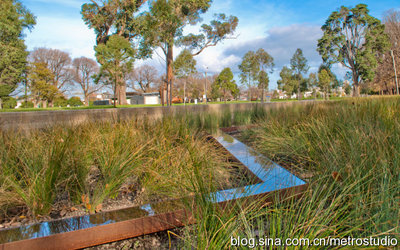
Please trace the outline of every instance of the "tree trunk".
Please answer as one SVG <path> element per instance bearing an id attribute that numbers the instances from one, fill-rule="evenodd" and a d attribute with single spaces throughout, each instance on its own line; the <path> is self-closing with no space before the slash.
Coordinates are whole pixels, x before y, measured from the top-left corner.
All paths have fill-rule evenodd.
<path id="1" fill-rule="evenodd" d="M 300 96 L 301 92 L 300 91 L 300 83 L 299 81 L 298 92 L 298 100 L 300 100 Z"/>
<path id="2" fill-rule="evenodd" d="M 116 85 L 116 95 L 118 100 L 118 104 L 121 105 L 125 105 L 127 104 L 126 95 L 126 83 L 124 82 L 117 82 Z"/>
<path id="3" fill-rule="evenodd" d="M 118 79 L 119 78 L 115 77 L 114 90 L 114 101 L 113 99 L 114 103 L 114 108 L 116 108 L 117 92 L 118 83 Z"/>
<path id="4" fill-rule="evenodd" d="M 162 106 L 164 106 L 164 90 L 163 85 L 162 83 L 159 89 L 160 98 Z"/>
<path id="5" fill-rule="evenodd" d="M 85 106 L 89 106 L 89 97 L 86 93 L 85 95 L 84 102 L 85 102 Z"/>
<path id="6" fill-rule="evenodd" d="M 264 103 L 264 98 L 265 92 L 264 85 L 262 88 L 262 92 L 261 103 Z"/>
<path id="7" fill-rule="evenodd" d="M 184 106 L 186 103 L 186 81 L 185 79 L 184 86 L 184 99 L 183 97 L 184 101 Z"/>
<path id="8" fill-rule="evenodd" d="M 359 97 L 360 95 L 359 77 L 357 73 L 353 72 L 353 97 Z"/>
<path id="9" fill-rule="evenodd" d="M 167 91 L 168 95 L 167 100 L 168 105 L 171 106 L 172 104 L 172 90 L 173 72 L 173 43 L 171 42 L 167 44 L 168 49 L 167 52 L 167 73 L 166 71 L 167 77 Z"/>
<path id="10" fill-rule="evenodd" d="M 359 97 L 360 95 L 360 91 L 358 83 L 357 85 L 354 85 L 353 88 L 353 97 Z"/>
<path id="11" fill-rule="evenodd" d="M 1 99 L 0 97 L 0 109 L 3 109 L 2 97 Z"/>
<path id="12" fill-rule="evenodd" d="M 224 87 L 224 102 L 226 105 L 226 89 Z"/>

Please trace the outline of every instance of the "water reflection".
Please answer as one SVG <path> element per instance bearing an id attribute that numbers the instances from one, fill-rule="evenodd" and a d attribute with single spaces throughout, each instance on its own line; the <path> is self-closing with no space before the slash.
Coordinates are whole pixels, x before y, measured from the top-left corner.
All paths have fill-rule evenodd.
<path id="1" fill-rule="evenodd" d="M 215 136 L 219 143 L 221 144 L 242 163 L 246 166 L 259 178 L 264 182 L 262 183 L 253 185 L 249 185 L 243 188 L 235 188 L 233 189 L 220 191 L 216 193 L 216 202 L 219 202 L 263 193 L 305 184 L 305 182 L 288 171 L 257 152 L 231 136 L 226 134 L 219 136 Z"/>

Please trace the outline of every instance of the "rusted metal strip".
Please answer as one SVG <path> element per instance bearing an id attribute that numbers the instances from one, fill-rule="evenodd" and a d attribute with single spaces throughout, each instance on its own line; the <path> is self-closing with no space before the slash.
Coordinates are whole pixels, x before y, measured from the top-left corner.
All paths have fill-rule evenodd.
<path id="1" fill-rule="evenodd" d="M 89 247 L 108 243 L 149 234 L 189 225 L 196 223 L 190 211 L 184 210 L 179 210 L 173 212 L 124 221 L 106 225 L 63 233 L 53 235 L 39 238 L 18 241 L 7 243 L 0 245 L 0 250 L 13 250 L 28 249 L 32 250 L 71 249 L 77 249 Z M 308 184 L 303 185 L 252 196 L 241 198 L 241 204 L 249 204 L 256 200 L 262 199 L 264 203 L 273 203 L 277 197 L 282 198 L 299 198 L 307 188 Z M 226 209 L 236 204 L 238 200 L 229 200 L 217 204 L 223 208 Z"/>
<path id="2" fill-rule="evenodd" d="M 0 249 L 5 250 L 15 250 L 28 249 L 32 250 L 69 249 L 77 249 L 94 246 L 107 243 L 139 236 L 166 230 L 194 223 L 193 222 L 193 218 L 184 210 L 181 210 L 172 212 L 156 215 L 109 224 L 86 229 L 57 234 L 49 236 L 38 238 L 12 242 L 1 245 Z"/>

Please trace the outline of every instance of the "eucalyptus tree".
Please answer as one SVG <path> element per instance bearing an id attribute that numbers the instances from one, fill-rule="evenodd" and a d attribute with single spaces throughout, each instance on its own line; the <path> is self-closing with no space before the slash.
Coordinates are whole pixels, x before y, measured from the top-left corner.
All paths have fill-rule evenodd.
<path id="1" fill-rule="evenodd" d="M 255 81 L 257 83 L 258 87 L 262 89 L 262 95 L 261 102 L 265 101 L 264 100 L 264 92 L 267 87 L 268 81 L 265 79 L 268 79 L 268 75 L 267 70 L 271 73 L 273 72 L 274 63 L 273 61 L 273 57 L 268 54 L 264 49 L 260 48 L 255 52 L 249 51 L 244 55 L 241 63 L 238 67 L 241 72 L 240 77 L 242 83 L 248 86 L 250 90 L 252 86 Z M 252 98 L 252 93 L 250 93 L 250 97 Z M 259 75 L 262 74 L 262 76 Z"/>
<path id="2" fill-rule="evenodd" d="M 186 85 L 188 78 L 189 77 L 193 74 L 197 72 L 196 67 L 196 63 L 197 63 L 192 54 L 188 49 L 184 49 L 178 56 L 175 60 L 173 65 L 174 67 L 174 74 L 179 78 L 183 78 L 184 80 L 184 105 L 186 102 Z"/>
<path id="3" fill-rule="evenodd" d="M 363 81 L 369 81 L 373 79 L 375 75 L 375 70 L 380 60 L 380 56 L 388 50 L 389 43 L 388 38 L 384 31 L 385 27 L 378 19 L 370 15 L 366 4 L 358 4 L 355 8 L 350 8 L 342 6 L 339 11 L 333 11 L 322 27 L 323 37 L 318 40 L 318 50 L 325 64 L 340 63 L 351 71 L 354 91 L 353 96 L 359 96 L 360 90 L 360 83 Z"/>
<path id="4" fill-rule="evenodd" d="M 261 70 L 258 75 L 258 87 L 262 89 L 262 92 L 261 103 L 264 103 L 264 92 L 265 88 L 268 88 L 269 84 L 269 78 L 267 72 L 266 72 L 263 70 Z"/>
<path id="5" fill-rule="evenodd" d="M 301 84 L 303 79 L 302 74 L 306 74 L 308 72 L 309 68 L 307 64 L 307 59 L 304 57 L 303 52 L 299 47 L 295 52 L 293 56 L 290 61 L 291 68 L 294 74 L 294 77 L 296 81 L 292 82 L 296 85 L 294 85 L 294 89 L 297 89 L 297 95 L 299 101 L 301 97 L 301 88 L 302 88 Z M 305 88 L 303 85 L 303 89 L 306 89 L 306 85 Z"/>
<path id="6" fill-rule="evenodd" d="M 278 89 L 285 91 L 288 93 L 292 94 L 296 92 L 297 91 L 297 87 L 296 86 L 297 82 L 294 76 L 293 70 L 290 68 L 286 66 L 284 66 L 281 71 L 280 74 L 280 78 L 277 83 L 278 85 Z"/>
<path id="7" fill-rule="evenodd" d="M 209 8 L 211 4 L 212 0 L 194 0 L 190 1 L 184 0 L 155 0 L 150 2 L 150 10 L 142 15 L 141 33 L 143 38 L 141 44 L 143 48 L 161 48 L 164 54 L 166 63 L 166 78 L 165 80 L 168 99 L 168 105 L 171 105 L 172 97 L 173 65 L 173 52 L 174 46 L 184 46 L 192 51 L 193 56 L 200 54 L 206 47 L 215 46 L 221 41 L 229 37 L 235 30 L 238 23 L 238 19 L 232 16 L 228 17 L 223 14 L 219 14 L 210 24 L 202 24 L 200 34 L 193 34 L 183 35 L 183 28 L 189 25 L 195 25 L 201 21 L 200 15 L 206 12 Z"/>
<path id="8" fill-rule="evenodd" d="M 262 93 L 261 102 L 262 104 L 264 101 L 264 93 L 266 88 L 268 88 L 269 79 L 268 76 L 267 69 L 269 69 L 269 73 L 273 73 L 274 61 L 273 63 L 274 60 L 272 56 L 267 53 L 264 49 L 261 48 L 256 51 L 255 56 L 256 65 L 258 69 L 257 72 L 258 83 L 258 87 L 262 89 Z"/>
<path id="9" fill-rule="evenodd" d="M 256 73 L 258 70 L 256 59 L 256 55 L 254 51 L 248 51 L 243 57 L 240 65 L 238 65 L 239 70 L 241 71 L 240 75 L 240 79 L 241 83 L 247 86 L 250 94 L 249 99 L 253 98 L 252 97 L 252 91 L 251 91 L 253 84 L 257 79 L 257 75 Z"/>
<path id="10" fill-rule="evenodd" d="M 91 0 L 91 2 L 82 5 L 81 14 L 86 25 L 95 31 L 96 37 L 96 46 L 103 45 L 111 38 L 109 37 L 116 35 L 132 43 L 133 48 L 136 48 L 135 40 L 140 34 L 139 30 L 141 27 L 139 18 L 137 18 L 139 9 L 147 0 Z M 126 104 L 126 84 L 124 80 L 116 84 L 120 104 Z M 136 53 L 135 58 L 145 58 L 148 54 L 147 48 L 143 48 L 140 50 L 135 49 Z M 102 71 L 103 73 L 107 73 L 106 71 Z"/>
<path id="11" fill-rule="evenodd" d="M 315 100 L 316 98 L 316 96 L 317 92 L 316 87 L 318 87 L 318 83 L 317 76 L 315 73 L 310 73 L 308 79 L 308 83 L 309 87 L 311 87 L 313 91 L 314 97 Z"/>
<path id="12" fill-rule="evenodd" d="M 324 98 L 327 99 L 328 99 L 328 93 L 330 86 L 331 88 L 332 80 L 331 75 L 328 73 L 326 69 L 322 69 L 318 74 L 318 84 L 320 88 L 324 93 Z"/>
<path id="13" fill-rule="evenodd" d="M 128 40 L 122 37 L 117 35 L 112 35 L 105 44 L 98 45 L 95 49 L 96 53 L 96 57 L 101 65 L 99 73 L 96 78 L 96 83 L 101 81 L 106 84 L 111 84 L 113 88 L 114 96 L 114 107 L 116 107 L 116 99 L 118 99 L 119 104 L 122 104 L 121 92 L 117 92 L 118 86 L 123 85 L 127 72 L 131 70 L 135 57 L 136 52 L 131 46 Z"/>
<path id="14" fill-rule="evenodd" d="M 15 90 L 17 86 L 23 79 L 26 73 L 27 59 L 28 52 L 26 51 L 26 47 L 23 40 L 24 36 L 23 32 L 25 29 L 32 30 L 36 22 L 34 15 L 18 1 L 14 0 L 2 0 L 0 6 L 0 110 L 2 107 L 2 98 L 7 97 Z"/>

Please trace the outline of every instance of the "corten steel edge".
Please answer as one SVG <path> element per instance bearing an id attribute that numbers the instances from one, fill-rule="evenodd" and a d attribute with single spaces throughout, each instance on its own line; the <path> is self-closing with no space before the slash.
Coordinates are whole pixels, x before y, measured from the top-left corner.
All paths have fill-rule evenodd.
<path id="1" fill-rule="evenodd" d="M 0 250 L 11 249 L 76 249 L 94 246 L 144 235 L 196 223 L 191 213 L 195 208 L 194 197 L 187 198 L 168 201 L 90 215 L 63 219 L 51 222 L 45 222 L 34 225 L 0 231 L 0 242 L 4 242 L 2 234 L 12 230 L 17 233 L 14 240 L 6 239 L 7 242 L 0 245 Z M 246 203 L 262 198 L 262 202 L 269 203 L 274 202 L 274 199 L 280 199 L 289 197 L 298 198 L 307 188 L 308 184 L 273 162 L 257 153 L 253 150 L 229 135 L 223 134 L 219 136 L 206 138 L 228 155 L 230 161 L 244 165 L 254 178 L 253 184 L 242 187 L 219 191 L 209 195 L 219 206 L 226 207 L 234 205 L 239 200 Z M 42 227 L 43 234 L 32 233 L 30 238 L 20 240 L 19 235 L 34 229 L 35 226 Z M 184 209 L 188 204 L 192 204 L 192 210 Z M 58 230 L 62 233 L 51 233 Z"/>

